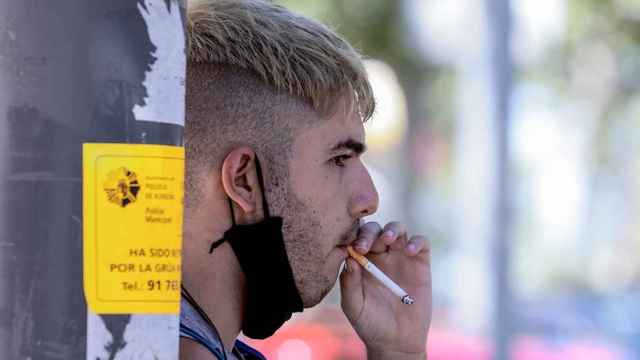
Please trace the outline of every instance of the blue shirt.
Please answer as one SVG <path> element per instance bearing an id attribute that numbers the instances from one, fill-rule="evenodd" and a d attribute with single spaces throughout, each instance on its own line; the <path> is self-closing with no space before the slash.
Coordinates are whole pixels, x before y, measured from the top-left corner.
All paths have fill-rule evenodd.
<path id="1" fill-rule="evenodd" d="M 205 319 L 198 312 L 185 298 L 181 298 L 180 327 L 180 337 L 190 339 L 207 348 L 213 355 L 215 360 L 267 360 L 264 356 L 256 350 L 237 339 L 231 351 L 225 351 L 224 347 L 216 329 L 211 327 Z"/>

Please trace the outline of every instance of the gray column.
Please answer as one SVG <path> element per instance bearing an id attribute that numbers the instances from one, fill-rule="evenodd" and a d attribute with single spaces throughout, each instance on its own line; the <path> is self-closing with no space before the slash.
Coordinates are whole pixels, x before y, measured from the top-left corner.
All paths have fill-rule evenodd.
<path id="1" fill-rule="evenodd" d="M 144 143 L 182 145 L 183 118 L 174 119 L 140 118 L 153 113 L 150 108 L 155 90 L 149 80 L 154 71 L 154 64 L 163 64 L 162 44 L 158 44 L 159 21 L 163 32 L 183 35 L 169 39 L 184 61 L 184 42 L 182 24 L 184 5 L 175 0 L 64 0 L 60 1 L 38 0 L 18 1 L 0 0 L 0 359 L 87 359 L 87 312 L 83 291 L 82 262 L 82 142 Z M 170 331 L 173 335 L 168 341 L 176 350 L 160 360 L 177 357 L 177 316 L 166 317 L 164 328 L 152 317 L 139 319 L 125 314 L 98 318 L 107 330 L 102 347 L 112 345 L 105 358 L 117 359 L 118 352 L 142 338 L 158 340 Z M 130 323 L 140 324 L 130 336 L 128 343 L 126 332 Z M 184 78 L 184 66 L 175 68 L 175 78 Z M 182 108 L 184 96 L 176 98 L 175 108 Z"/>

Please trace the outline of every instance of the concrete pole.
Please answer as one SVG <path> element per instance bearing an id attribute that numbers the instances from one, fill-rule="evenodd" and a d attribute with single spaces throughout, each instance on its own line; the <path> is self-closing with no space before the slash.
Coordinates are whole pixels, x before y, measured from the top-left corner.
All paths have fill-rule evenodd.
<path id="1" fill-rule="evenodd" d="M 184 35 L 182 24 L 184 5 L 176 0 L 36 0 L 22 1 L 0 0 L 0 359 L 119 359 L 134 344 L 154 342 L 167 344 L 164 353 L 152 354 L 157 359 L 176 359 L 178 347 L 177 315 L 88 315 L 83 291 L 82 143 L 91 142 L 140 143 L 182 146 L 184 91 Z M 171 92 L 170 102 L 158 98 L 159 88 Z M 170 86 L 158 79 L 158 73 L 173 81 Z M 94 354 L 87 344 L 92 341 L 101 354 Z M 168 118 L 153 117 L 162 111 Z"/>

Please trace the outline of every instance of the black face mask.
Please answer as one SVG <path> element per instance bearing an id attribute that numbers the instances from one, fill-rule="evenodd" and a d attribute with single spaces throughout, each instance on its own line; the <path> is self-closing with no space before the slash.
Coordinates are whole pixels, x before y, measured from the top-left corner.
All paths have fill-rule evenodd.
<path id="1" fill-rule="evenodd" d="M 291 318 L 293 312 L 303 312 L 302 300 L 296 286 L 285 248 L 282 228 L 284 220 L 280 217 L 270 217 L 264 190 L 264 184 L 259 161 L 256 156 L 257 175 L 263 193 L 262 198 L 265 217 L 263 221 L 254 224 L 242 225 L 236 225 L 231 200 L 229 202 L 233 227 L 225 232 L 223 238 L 213 243 L 209 253 L 226 241 L 230 244 L 238 260 L 246 279 L 247 291 L 247 298 L 245 311 L 243 319 L 242 330 L 246 336 L 255 339 L 263 339 L 270 336 Z"/>

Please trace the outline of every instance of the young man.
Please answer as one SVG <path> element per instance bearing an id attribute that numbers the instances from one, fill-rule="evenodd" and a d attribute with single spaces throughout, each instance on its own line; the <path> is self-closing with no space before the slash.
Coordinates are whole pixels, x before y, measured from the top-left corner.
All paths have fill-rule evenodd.
<path id="1" fill-rule="evenodd" d="M 427 333 L 431 315 L 431 289 L 428 242 L 421 236 L 409 236 L 403 224 L 392 222 L 383 227 L 375 223 L 361 224 L 360 219 L 377 211 L 378 196 L 368 172 L 359 157 L 366 150 L 363 124 L 374 111 L 374 99 L 359 55 L 352 47 L 324 26 L 266 1 L 254 0 L 206 0 L 190 4 L 187 22 L 189 44 L 186 88 L 186 163 L 183 282 L 181 321 L 181 359 L 262 359 L 260 354 L 235 339 L 241 331 L 250 338 L 266 338 L 275 332 L 293 313 L 318 304 L 335 284 L 342 261 L 347 263 L 340 276 L 342 310 L 366 346 L 369 359 L 425 359 Z M 402 304 L 400 299 L 348 257 L 347 244 L 364 254 L 416 299 L 413 305 Z"/>

